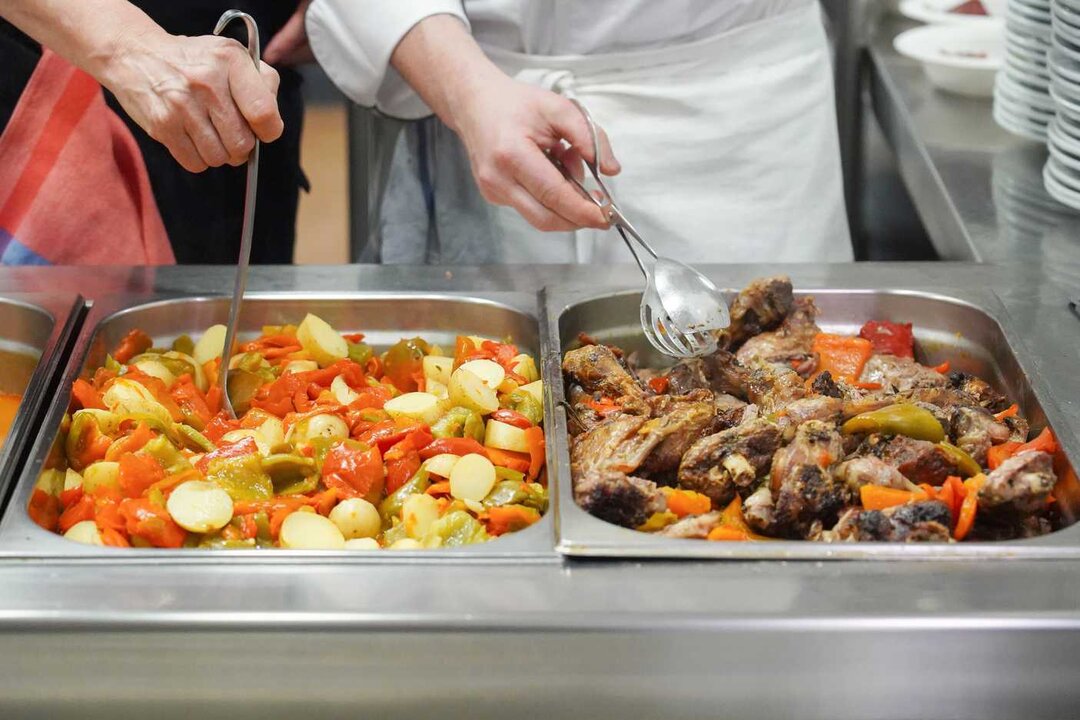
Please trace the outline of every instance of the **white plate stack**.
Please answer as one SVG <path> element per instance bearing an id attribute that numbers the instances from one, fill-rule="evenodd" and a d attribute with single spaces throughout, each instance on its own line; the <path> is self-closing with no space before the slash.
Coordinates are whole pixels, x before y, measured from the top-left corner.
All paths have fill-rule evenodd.
<path id="1" fill-rule="evenodd" d="M 1013 133 L 1038 141 L 1046 141 L 1047 129 L 1056 109 L 1050 95 L 1051 80 L 1048 63 L 1052 32 L 1050 0 L 1010 0 L 1006 17 L 1005 63 L 995 82 L 993 115 L 999 125 Z"/>
<path id="2" fill-rule="evenodd" d="M 1046 189 L 1055 199 L 1073 208 L 1080 209 L 1080 0 L 1054 0 L 1052 4 L 1052 41 L 1049 56 L 1050 93 L 1055 104 L 1056 114 L 1048 129 L 1049 158 L 1043 174 Z"/>

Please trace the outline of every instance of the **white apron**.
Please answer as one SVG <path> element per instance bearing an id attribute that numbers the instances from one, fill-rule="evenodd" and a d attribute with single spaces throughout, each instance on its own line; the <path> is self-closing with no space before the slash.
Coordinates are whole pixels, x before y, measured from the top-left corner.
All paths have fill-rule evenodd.
<path id="1" fill-rule="evenodd" d="M 581 100 L 607 132 L 623 169 L 608 185 L 626 215 L 659 252 L 689 262 L 808 262 L 849 261 L 853 258 L 844 207 L 829 50 L 817 4 L 808 0 L 806 6 L 699 41 L 659 49 L 591 56 L 530 56 L 485 46 L 484 50 L 506 73 Z M 607 263 L 632 261 L 616 232 L 543 233 L 532 228 L 513 209 L 485 204 L 473 183 L 465 151 L 453 133 L 435 119 L 409 125 L 399 140 L 381 214 L 382 250 L 375 259 L 390 263 Z"/>

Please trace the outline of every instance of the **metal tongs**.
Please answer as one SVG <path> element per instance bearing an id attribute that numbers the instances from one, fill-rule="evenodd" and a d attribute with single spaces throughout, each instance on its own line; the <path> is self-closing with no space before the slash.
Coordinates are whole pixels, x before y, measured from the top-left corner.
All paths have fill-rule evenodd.
<path id="1" fill-rule="evenodd" d="M 589 128 L 593 148 L 592 161 L 582 159 L 597 185 L 597 191 L 593 192 L 553 154 L 548 157 L 576 187 L 602 210 L 623 239 L 646 279 L 646 287 L 640 306 L 640 321 L 647 339 L 660 352 L 678 358 L 688 358 L 709 354 L 717 350 L 716 333 L 730 325 L 729 310 L 722 294 L 717 287 L 702 274 L 685 264 L 659 255 L 642 237 L 617 206 L 601 177 L 598 166 L 600 147 L 597 128 L 587 108 L 579 100 L 571 99 L 583 115 Z"/>
<path id="2" fill-rule="evenodd" d="M 236 337 L 240 311 L 246 285 L 253 234 L 260 150 L 260 143 L 257 137 L 247 161 L 247 172 L 241 243 L 233 294 L 225 338 L 222 350 L 222 359 L 218 374 L 218 382 L 222 396 L 224 409 L 230 417 L 237 418 L 228 393 L 228 382 L 229 366 Z M 258 28 L 252 16 L 239 10 L 228 10 L 219 19 L 214 30 L 214 35 L 220 35 L 232 20 L 239 19 L 244 22 L 247 30 L 247 50 L 257 69 L 261 61 L 261 49 Z"/>

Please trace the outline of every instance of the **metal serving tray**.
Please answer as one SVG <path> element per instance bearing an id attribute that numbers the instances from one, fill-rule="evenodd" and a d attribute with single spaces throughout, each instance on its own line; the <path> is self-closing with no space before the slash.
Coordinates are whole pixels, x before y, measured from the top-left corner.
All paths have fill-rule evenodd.
<path id="1" fill-rule="evenodd" d="M 0 508 L 8 498 L 10 487 L 17 475 L 29 444 L 37 432 L 40 414 L 62 366 L 63 357 L 81 319 L 85 305 L 81 297 L 70 294 L 8 293 L 0 297 L 0 348 L 6 351 L 23 352 L 37 356 L 39 361 L 22 388 L 22 379 L 0 378 L 0 389 L 4 392 L 22 392 L 22 398 L 8 435 L 0 450 Z"/>
<path id="2" fill-rule="evenodd" d="M 71 541 L 38 527 L 27 515 L 27 504 L 69 403 L 69 386 L 78 377 L 102 365 L 107 352 L 131 329 L 140 328 L 151 334 L 157 343 L 166 344 L 182 333 L 196 336 L 212 324 L 226 321 L 228 298 L 155 295 L 118 295 L 95 300 L 40 428 L 0 525 L 0 557 L 52 557 L 154 562 L 211 562 L 242 560 L 256 562 L 292 561 L 307 555 L 321 560 L 360 561 L 426 561 L 453 556 L 464 559 L 554 558 L 554 502 L 543 519 L 529 528 L 482 545 L 435 550 L 403 551 L 191 550 L 175 550 L 95 547 Z M 367 342 L 382 349 L 405 337 L 420 335 L 436 343 L 452 346 L 457 334 L 474 334 L 512 338 L 523 350 L 539 357 L 539 341 L 535 316 L 536 298 L 534 294 L 489 292 L 477 295 L 408 293 L 248 293 L 241 315 L 242 337 L 254 337 L 264 325 L 296 323 L 309 311 L 318 315 L 343 332 L 364 332 Z"/>
<path id="3" fill-rule="evenodd" d="M 1057 433 L 1060 449 L 1054 463 L 1060 480 L 1054 494 L 1069 526 L 1040 538 L 1004 542 L 932 544 L 874 543 L 822 543 L 802 541 L 728 542 L 664 538 L 616 526 L 587 514 L 573 500 L 566 413 L 558 404 L 565 400 L 564 383 L 559 381 L 562 352 L 575 346 L 580 331 L 638 353 L 642 366 L 663 366 L 672 364 L 649 347 L 639 327 L 640 292 L 624 292 L 599 296 L 581 291 L 550 289 L 544 292 L 544 340 L 548 347 L 543 370 L 555 410 L 549 414 L 549 434 L 555 439 L 549 474 L 563 499 L 558 515 L 558 550 L 565 555 L 618 557 L 784 559 L 877 558 L 932 559 L 983 557 L 1010 558 L 1080 558 L 1080 525 L 1072 525 L 1080 512 L 1080 484 L 1073 469 L 1080 458 L 1080 440 L 1069 433 Z M 849 290 L 825 289 L 796 294 L 813 296 L 821 311 L 818 324 L 826 331 L 853 334 L 869 319 L 912 322 L 922 362 L 933 365 L 949 359 L 953 368 L 974 373 L 989 380 L 1019 404 L 1034 428 L 1067 426 L 1053 399 L 1052 391 L 1038 374 L 1035 361 L 1022 346 L 1000 301 L 991 291 L 967 290 L 945 294 L 904 290 Z"/>

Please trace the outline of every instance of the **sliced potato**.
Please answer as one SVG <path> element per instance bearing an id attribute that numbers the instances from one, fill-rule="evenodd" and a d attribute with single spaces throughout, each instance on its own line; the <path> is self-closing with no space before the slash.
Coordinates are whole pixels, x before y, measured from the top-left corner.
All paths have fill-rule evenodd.
<path id="1" fill-rule="evenodd" d="M 456 455 L 447 453 L 443 453 L 432 457 L 424 462 L 423 467 L 428 473 L 449 479 L 450 474 L 460 457 Z"/>
<path id="2" fill-rule="evenodd" d="M 447 386 L 435 380 L 427 379 L 425 385 L 425 391 L 434 395 L 441 400 L 448 400 L 449 396 L 449 391 Z"/>
<path id="3" fill-rule="evenodd" d="M 286 364 L 283 369 L 283 372 L 288 372 L 296 374 L 304 372 L 307 372 L 319 369 L 318 363 L 313 360 L 293 360 Z"/>
<path id="4" fill-rule="evenodd" d="M 267 442 L 266 439 L 253 429 L 238 429 L 226 433 L 221 436 L 221 440 L 226 443 L 234 443 L 239 442 L 247 438 L 253 439 L 260 455 L 265 457 L 270 455 L 273 445 Z"/>
<path id="5" fill-rule="evenodd" d="M 362 537 L 360 538 L 353 538 L 345 540 L 344 548 L 347 550 L 378 550 L 382 548 L 377 541 L 372 537 Z"/>
<path id="6" fill-rule="evenodd" d="M 170 388 L 176 381 L 176 376 L 162 363 L 156 360 L 141 360 L 134 363 L 134 367 L 147 375 L 160 379 L 165 384 L 166 388 Z"/>
<path id="7" fill-rule="evenodd" d="M 481 379 L 485 385 L 494 390 L 498 388 L 502 383 L 505 377 L 505 371 L 502 366 L 491 360 L 481 359 L 467 362 L 461 365 L 457 371 L 464 370 L 472 373 Z"/>
<path id="8" fill-rule="evenodd" d="M 195 344 L 192 354 L 193 358 L 200 366 L 214 359 L 222 356 L 227 330 L 225 325 L 217 324 L 208 328 Z"/>
<path id="9" fill-rule="evenodd" d="M 114 461 L 98 461 L 83 469 L 83 487 L 85 492 L 92 494 L 96 492 L 98 488 L 107 487 L 118 488 L 119 480 L 119 463 Z"/>
<path id="10" fill-rule="evenodd" d="M 230 522 L 233 512 L 233 502 L 228 493 L 213 482 L 195 480 L 182 483 L 173 490 L 166 503 L 166 508 L 175 522 L 186 530 L 197 533 L 207 533 L 219 530 Z"/>
<path id="11" fill-rule="evenodd" d="M 538 380 L 536 381 L 522 386 L 518 389 L 527 392 L 543 407 L 543 380 Z"/>
<path id="12" fill-rule="evenodd" d="M 332 382 L 330 386 L 331 391 L 339 403 L 346 405 L 350 404 L 360 397 L 347 383 L 343 375 L 338 375 Z"/>
<path id="13" fill-rule="evenodd" d="M 317 316 L 309 313 L 303 320 L 297 329 L 297 337 L 302 346 L 322 368 L 348 357 L 348 342 L 326 322 Z"/>
<path id="14" fill-rule="evenodd" d="M 409 392 L 387 401 L 383 408 L 392 418 L 404 417 L 414 419 L 429 425 L 434 423 L 444 412 L 443 403 L 435 395 L 425 392 Z"/>
<path id="15" fill-rule="evenodd" d="M 485 446 L 499 449 L 525 453 L 529 453 L 529 446 L 525 430 L 490 418 L 487 423 L 484 444 Z"/>
<path id="16" fill-rule="evenodd" d="M 402 510 L 402 520 L 405 526 L 406 534 L 413 539 L 421 539 L 426 535 L 431 526 L 439 518 L 439 503 L 435 498 L 429 495 L 420 493 L 414 493 L 405 499 Z"/>
<path id="17" fill-rule="evenodd" d="M 66 539 L 90 545 L 104 545 L 98 528 L 94 520 L 85 520 L 74 524 L 63 534 Z"/>
<path id="18" fill-rule="evenodd" d="M 395 550 L 415 550 L 424 549 L 424 545 L 415 539 L 406 537 L 398 540 L 391 544 L 388 549 Z"/>
<path id="19" fill-rule="evenodd" d="M 83 477 L 76 471 L 70 468 L 65 471 L 65 476 L 63 488 L 64 491 L 75 489 L 83 485 Z"/>
<path id="20" fill-rule="evenodd" d="M 109 410 L 120 415 L 133 414 L 137 415 L 142 414 L 149 415 L 159 420 L 167 426 L 172 424 L 172 417 L 168 410 L 156 400 L 150 390 L 138 382 L 120 377 L 113 381 L 111 385 L 104 393 L 102 399 Z"/>
<path id="21" fill-rule="evenodd" d="M 445 385 L 449 383 L 450 378 L 453 368 L 453 358 L 430 355 L 426 355 L 422 361 L 423 373 L 427 381 L 435 381 Z"/>
<path id="22" fill-rule="evenodd" d="M 523 377 L 529 383 L 539 380 L 539 374 L 533 357 L 523 353 L 514 357 L 511 362 L 511 367 L 515 373 Z"/>
<path id="23" fill-rule="evenodd" d="M 361 498 L 349 498 L 341 502 L 333 508 L 329 514 L 329 518 L 338 528 L 347 540 L 366 538 L 374 538 L 381 531 L 381 518 L 377 508 L 371 503 Z"/>
<path id="24" fill-rule="evenodd" d="M 316 438 L 335 439 L 346 439 L 349 435 L 349 427 L 342 418 L 336 415 L 322 413 L 303 420 L 291 427 L 286 437 L 286 441 L 291 443 L 298 447 L 309 444 L 311 440 Z"/>
<path id="25" fill-rule="evenodd" d="M 495 390 L 489 386 L 478 376 L 469 370 L 463 365 L 452 374 L 448 390 L 451 403 L 485 414 L 493 412 L 498 409 L 499 403 Z"/>
<path id="26" fill-rule="evenodd" d="M 494 466 L 486 457 L 474 453 L 463 456 L 456 464 L 452 470 L 449 478 L 451 494 L 455 499 L 482 501 L 496 484 L 496 474 Z"/>
<path id="27" fill-rule="evenodd" d="M 288 515 L 282 524 L 279 535 L 279 542 L 282 547 L 294 549 L 343 549 L 345 545 L 345 539 L 338 527 L 329 519 L 313 512 L 302 512 L 298 511 Z"/>
<path id="28" fill-rule="evenodd" d="M 264 441 L 268 448 L 272 449 L 276 446 L 281 445 L 284 441 L 284 428 L 283 423 L 278 417 L 268 417 L 264 422 L 255 429 L 256 434 Z"/>

